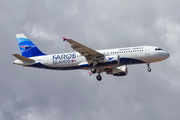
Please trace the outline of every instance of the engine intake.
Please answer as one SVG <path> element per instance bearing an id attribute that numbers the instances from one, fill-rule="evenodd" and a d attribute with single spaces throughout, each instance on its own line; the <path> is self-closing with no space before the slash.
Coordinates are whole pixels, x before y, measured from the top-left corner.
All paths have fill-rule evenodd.
<path id="1" fill-rule="evenodd" d="M 122 66 L 114 68 L 111 70 L 106 72 L 106 74 L 110 74 L 114 76 L 123 76 L 127 75 L 128 72 L 127 67 L 128 66 Z"/>

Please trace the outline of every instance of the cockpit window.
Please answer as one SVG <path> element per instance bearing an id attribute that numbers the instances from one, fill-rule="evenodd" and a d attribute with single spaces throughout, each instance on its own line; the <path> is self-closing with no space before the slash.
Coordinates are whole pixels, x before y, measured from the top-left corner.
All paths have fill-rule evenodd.
<path id="1" fill-rule="evenodd" d="M 159 48 L 154 49 L 157 51 L 163 51 L 163 49 Z"/>

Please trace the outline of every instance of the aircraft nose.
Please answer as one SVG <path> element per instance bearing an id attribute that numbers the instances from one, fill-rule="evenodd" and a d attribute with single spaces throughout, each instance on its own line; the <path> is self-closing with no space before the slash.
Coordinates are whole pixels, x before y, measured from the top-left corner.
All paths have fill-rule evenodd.
<path id="1" fill-rule="evenodd" d="M 171 57 L 169 56 L 171 55 L 167 52 L 163 54 L 165 55 L 164 56 L 167 58 Z"/>

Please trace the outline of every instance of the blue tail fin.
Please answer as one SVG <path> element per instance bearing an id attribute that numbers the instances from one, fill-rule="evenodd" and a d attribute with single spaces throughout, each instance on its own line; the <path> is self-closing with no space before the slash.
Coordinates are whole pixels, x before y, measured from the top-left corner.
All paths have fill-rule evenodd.
<path id="1" fill-rule="evenodd" d="M 16 35 L 18 42 L 19 46 L 22 56 L 28 57 L 32 57 L 37 56 L 46 55 L 40 51 L 30 40 L 31 39 L 29 39 L 23 34 L 16 34 Z"/>

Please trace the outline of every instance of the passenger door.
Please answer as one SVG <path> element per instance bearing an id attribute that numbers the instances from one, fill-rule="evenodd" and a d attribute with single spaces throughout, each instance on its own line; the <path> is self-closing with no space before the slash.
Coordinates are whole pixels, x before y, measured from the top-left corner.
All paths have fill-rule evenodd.
<path id="1" fill-rule="evenodd" d="M 145 46 L 145 55 L 150 55 L 150 47 L 149 46 Z"/>

